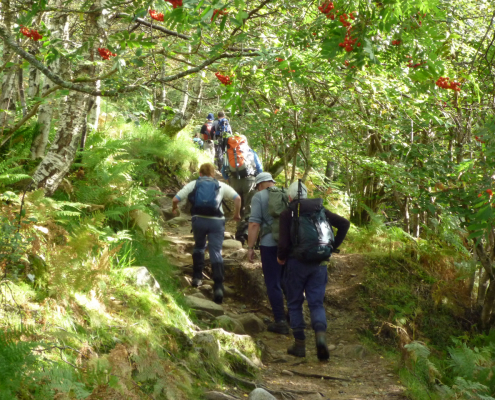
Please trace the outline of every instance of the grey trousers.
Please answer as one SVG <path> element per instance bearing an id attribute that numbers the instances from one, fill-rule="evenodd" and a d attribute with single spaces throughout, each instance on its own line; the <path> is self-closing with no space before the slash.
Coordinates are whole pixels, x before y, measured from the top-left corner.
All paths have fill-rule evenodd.
<path id="1" fill-rule="evenodd" d="M 214 163 L 215 157 L 215 147 L 213 143 L 213 141 L 209 140 L 208 142 L 208 140 L 204 142 L 204 150 L 210 159 L 210 163 Z"/>
<path id="2" fill-rule="evenodd" d="M 204 253 L 206 248 L 207 238 L 208 240 L 208 245 L 211 263 L 222 263 L 223 259 L 221 254 L 224 237 L 225 225 L 225 219 L 221 219 L 203 218 L 199 216 L 192 216 L 192 227 L 195 243 L 193 253 Z"/>

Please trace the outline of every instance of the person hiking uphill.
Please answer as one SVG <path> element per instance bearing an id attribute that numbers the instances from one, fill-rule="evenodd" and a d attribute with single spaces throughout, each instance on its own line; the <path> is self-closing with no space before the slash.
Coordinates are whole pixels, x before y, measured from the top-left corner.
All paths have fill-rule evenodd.
<path id="1" fill-rule="evenodd" d="M 251 213 L 249 218 L 248 239 L 248 261 L 254 262 L 254 247 L 260 234 L 260 246 L 262 269 L 269 299 L 274 317 L 275 322 L 268 324 L 267 331 L 282 334 L 288 334 L 289 330 L 284 309 L 284 298 L 282 277 L 284 272 L 284 266 L 277 263 L 277 241 L 279 237 L 278 226 L 279 222 L 278 215 L 288 207 L 288 197 L 284 190 L 276 188 L 271 174 L 267 172 L 262 172 L 256 176 L 255 184 L 258 192 L 253 197 L 251 203 Z"/>
<path id="2" fill-rule="evenodd" d="M 212 112 L 207 115 L 207 120 L 201 128 L 200 132 L 200 136 L 204 143 L 203 147 L 205 152 L 210 159 L 213 164 L 215 156 L 214 134 L 214 123 L 213 125 L 214 116 Z"/>
<path id="3" fill-rule="evenodd" d="M 285 280 L 290 321 L 290 325 L 293 331 L 294 343 L 286 352 L 300 358 L 306 356 L 305 339 L 305 325 L 302 307 L 305 293 L 310 311 L 312 327 L 315 333 L 317 356 L 319 360 L 326 360 L 330 357 L 326 341 L 327 322 L 323 303 L 328 276 L 326 262 L 330 257 L 332 252 L 336 251 L 346 236 L 350 224 L 348 220 L 325 209 L 321 198 L 307 199 L 307 188 L 300 181 L 292 183 L 288 189 L 289 208 L 280 214 L 278 252 L 278 262 L 281 266 L 286 262 Z M 333 235 L 332 226 L 338 229 L 337 236 Z"/>
<path id="4" fill-rule="evenodd" d="M 223 163 L 223 159 L 226 145 L 225 140 L 228 135 L 232 135 L 232 129 L 228 120 L 225 116 L 225 112 L 221 111 L 218 114 L 218 120 L 213 123 L 214 135 L 213 139 L 215 142 L 215 163 L 219 171 L 221 171 Z"/>
<path id="5" fill-rule="evenodd" d="M 249 146 L 246 137 L 237 133 L 226 138 L 226 145 L 227 149 L 224 164 L 221 171 L 223 176 L 242 198 L 241 211 L 241 220 L 237 225 L 235 239 L 239 241 L 243 244 L 247 240 L 248 222 L 251 206 L 251 202 L 252 198 L 256 192 L 255 187 L 255 177 L 263 171 L 260 161 L 256 153 Z"/>
<path id="6" fill-rule="evenodd" d="M 214 302 L 221 304 L 223 300 L 224 290 L 223 284 L 224 278 L 224 268 L 223 259 L 221 254 L 224 237 L 225 225 L 225 219 L 222 207 L 222 199 L 226 198 L 234 200 L 234 220 L 239 221 L 240 217 L 241 199 L 235 190 L 226 184 L 215 179 L 215 168 L 212 163 L 201 164 L 199 172 L 200 177 L 196 181 L 192 181 L 185 185 L 174 197 L 172 210 L 173 214 L 177 214 L 179 201 L 186 198 L 191 202 L 192 228 L 195 243 L 193 253 L 193 273 L 192 286 L 197 287 L 202 285 L 202 274 L 205 262 L 205 253 L 207 238 L 212 271 Z"/>

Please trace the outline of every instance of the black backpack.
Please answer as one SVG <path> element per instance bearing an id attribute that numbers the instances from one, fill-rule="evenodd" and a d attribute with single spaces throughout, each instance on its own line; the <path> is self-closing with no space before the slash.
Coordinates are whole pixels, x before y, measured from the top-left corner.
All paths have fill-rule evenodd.
<path id="1" fill-rule="evenodd" d="M 188 198 L 192 205 L 191 212 L 192 215 L 215 216 L 219 217 L 224 216 L 220 210 L 222 199 L 219 192 L 220 188 L 219 182 L 215 179 L 199 178 L 196 182 L 194 189 L 189 195 Z"/>
<path id="2" fill-rule="evenodd" d="M 301 262 L 318 262 L 327 261 L 331 255 L 335 238 L 331 225 L 328 221 L 325 214 L 325 209 L 321 201 L 320 206 L 311 212 L 303 213 L 300 212 L 302 203 L 304 203 L 306 199 L 300 199 L 291 204 L 292 214 L 293 214 L 291 226 L 291 239 L 293 246 L 291 255 Z"/>

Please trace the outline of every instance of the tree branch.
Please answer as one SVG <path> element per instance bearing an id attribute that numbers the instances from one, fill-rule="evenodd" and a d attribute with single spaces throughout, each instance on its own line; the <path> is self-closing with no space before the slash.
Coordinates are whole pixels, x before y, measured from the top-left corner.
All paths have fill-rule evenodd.
<path id="1" fill-rule="evenodd" d="M 167 35 L 174 36 L 187 40 L 190 40 L 191 38 L 190 36 L 178 33 L 179 32 L 172 31 L 163 27 L 159 25 L 155 25 L 141 18 L 133 18 L 133 21 L 134 20 L 141 24 L 157 30 L 167 34 Z M 132 17 L 130 15 L 123 13 L 119 13 L 114 16 L 114 18 Z"/>

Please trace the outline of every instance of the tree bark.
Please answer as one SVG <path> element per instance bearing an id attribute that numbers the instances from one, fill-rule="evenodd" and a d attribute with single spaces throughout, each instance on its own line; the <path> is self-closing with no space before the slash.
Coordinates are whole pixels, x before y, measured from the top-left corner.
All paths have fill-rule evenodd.
<path id="1" fill-rule="evenodd" d="M 31 159 L 38 159 L 44 157 L 50 131 L 54 108 L 58 100 L 51 99 L 47 99 L 46 103 L 42 104 L 39 109 L 38 118 L 38 133 L 31 145 Z M 69 37 L 68 14 L 57 13 L 52 20 L 50 26 L 53 39 L 62 39 L 65 44 Z M 65 76 L 68 69 L 68 63 L 58 58 L 51 64 L 52 71 L 57 74 L 60 73 Z M 55 85 L 49 78 L 45 77 L 42 91 L 43 95 L 53 88 Z M 59 0 L 56 6 L 62 6 L 61 0 Z"/>
<path id="2" fill-rule="evenodd" d="M 18 84 L 18 93 L 19 101 L 21 105 L 22 112 L 22 116 L 25 117 L 27 114 L 27 109 L 25 97 L 25 93 L 23 79 L 23 72 L 22 68 L 19 68 L 17 72 Z"/>
<path id="3" fill-rule="evenodd" d="M 40 80 L 41 74 L 39 70 L 31 65 L 30 64 L 29 69 L 28 86 L 27 95 L 30 100 L 40 95 Z M 31 50 L 29 51 L 34 57 L 39 51 L 36 45 L 32 44 Z"/>
<path id="4" fill-rule="evenodd" d="M 2 127 L 1 132 L 8 125 L 9 125 L 14 121 L 16 108 L 15 101 L 15 84 L 16 66 L 12 65 L 3 69 L 3 74 L 0 98 L 0 110 L 6 110 L 4 111 L 0 111 L 0 126 Z M 14 15 L 13 11 L 11 9 L 10 0 L 1 0 L 1 5 L 4 24 L 9 34 L 11 33 L 11 27 Z M 4 44 L 3 49 L 2 65 L 6 64 L 9 62 L 15 63 L 17 57 L 14 55 L 13 51 Z"/>
<path id="5" fill-rule="evenodd" d="M 163 111 L 163 106 L 166 100 L 166 89 L 164 85 L 157 84 L 159 85 L 155 89 L 154 109 L 152 115 L 152 123 L 157 126 L 160 122 Z M 161 79 L 165 76 L 166 67 L 164 59 L 163 61 L 161 72 Z"/>
<path id="6" fill-rule="evenodd" d="M 87 126 L 91 130 L 97 131 L 98 130 L 98 126 L 99 118 L 101 110 L 101 97 L 99 96 L 94 96 L 92 100 L 92 105 L 89 112 L 87 120 Z M 96 80 L 96 89 L 99 90 L 101 83 L 99 79 L 97 82 Z M 83 144 L 81 148 L 84 148 Z"/>

